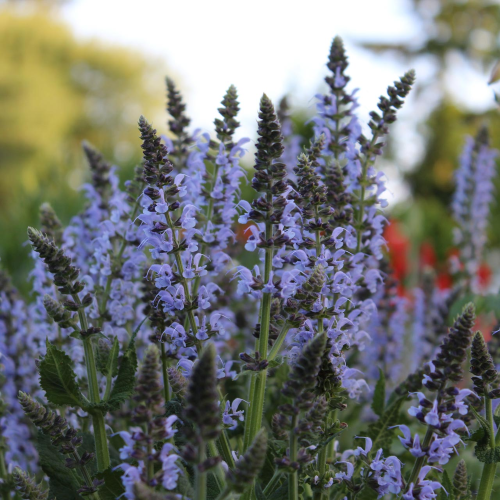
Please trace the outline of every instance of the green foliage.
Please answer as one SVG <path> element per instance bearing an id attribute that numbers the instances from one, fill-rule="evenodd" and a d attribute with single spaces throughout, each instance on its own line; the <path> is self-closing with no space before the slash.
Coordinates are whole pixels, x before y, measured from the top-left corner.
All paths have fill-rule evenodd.
<path id="1" fill-rule="evenodd" d="M 500 295 L 496 294 L 480 295 L 468 294 L 462 297 L 461 297 L 454 303 L 450 309 L 449 318 L 452 321 L 461 311 L 464 305 L 470 302 L 474 303 L 477 315 L 482 314 L 493 313 L 497 319 L 500 319 Z"/>
<path id="2" fill-rule="evenodd" d="M 379 378 L 376 385 L 372 402 L 371 407 L 375 414 L 382 418 L 385 407 L 385 388 L 386 384 L 385 375 L 383 370 L 379 368 Z"/>
<path id="3" fill-rule="evenodd" d="M 72 362 L 70 357 L 47 340 L 47 352 L 40 362 L 40 384 L 46 394 L 47 399 L 52 403 L 56 405 L 83 406 L 83 397 L 79 387 L 76 381 L 76 376 L 72 367 Z"/>
<path id="4" fill-rule="evenodd" d="M 107 404 L 110 410 L 115 410 L 119 408 L 121 404 L 130 398 L 133 394 L 135 383 L 135 376 L 137 369 L 137 358 L 135 346 L 135 338 L 132 338 L 127 349 L 124 354 L 121 361 L 116 379 Z"/>
<path id="5" fill-rule="evenodd" d="M 43 471 L 49 478 L 49 498 L 57 498 L 57 500 L 82 500 L 82 498 L 77 492 L 80 484 L 73 470 L 68 470 L 65 466 L 61 455 L 55 446 L 51 444 L 51 440 L 49 436 L 45 435 L 41 432 L 38 432 L 37 437 L 36 446 L 39 456 L 39 462 Z"/>
<path id="6" fill-rule="evenodd" d="M 486 464 L 495 463 L 500 463 L 500 446 L 496 446 L 495 448 L 491 448 L 487 445 L 480 444 L 478 443 L 475 448 L 475 455 L 478 460 Z"/>
<path id="7" fill-rule="evenodd" d="M 441 483 L 445 491 L 448 492 L 448 500 L 455 500 L 455 498 L 453 492 L 454 491 L 453 484 L 451 480 L 447 471 L 443 469 L 443 474 Z"/>
<path id="8" fill-rule="evenodd" d="M 104 485 L 99 488 L 99 494 L 100 500 L 114 500 L 120 497 L 125 491 L 123 485 L 121 481 L 121 477 L 124 472 L 119 469 L 115 469 L 109 468 L 104 471 L 97 474 L 93 477 L 96 479 L 104 480 Z"/>
<path id="9" fill-rule="evenodd" d="M 116 336 L 113 340 L 112 346 L 108 352 L 104 352 L 104 350 L 98 347 L 96 354 L 96 361 L 98 369 L 104 376 L 109 374 L 114 377 L 118 374 L 118 370 L 119 342 Z"/>
<path id="10" fill-rule="evenodd" d="M 404 397 L 399 397 L 391 403 L 377 421 L 369 425 L 367 433 L 362 435 L 372 438 L 373 443 L 372 450 L 384 449 L 383 450 L 386 457 L 390 454 L 389 450 L 394 432 L 394 430 L 389 427 L 399 424 L 399 416 L 401 407 L 406 398 Z"/>
<path id="11" fill-rule="evenodd" d="M 166 71 L 162 63 L 132 51 L 94 41 L 82 41 L 76 38 L 67 26 L 58 18 L 56 10 L 32 5 L 28 13 L 9 4 L 0 6 L 0 107 L 2 111 L 0 122 L 0 232 L 10 236 L 3 239 L 0 257 L 13 276 L 21 291 L 27 291 L 27 249 L 20 251 L 25 240 L 24 227 L 38 224 L 38 208 L 44 201 L 49 201 L 66 224 L 81 206 L 83 198 L 76 190 L 88 174 L 80 143 L 87 139 L 100 150 L 109 161 L 120 164 L 124 178 L 131 178 L 133 167 L 140 161 L 140 151 L 137 147 L 135 121 L 141 111 L 154 116 L 153 109 L 161 109 L 163 77 Z"/>

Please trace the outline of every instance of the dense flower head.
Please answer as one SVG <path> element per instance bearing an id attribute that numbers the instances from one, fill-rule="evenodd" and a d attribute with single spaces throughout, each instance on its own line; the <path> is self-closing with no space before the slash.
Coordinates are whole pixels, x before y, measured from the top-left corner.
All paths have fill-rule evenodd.
<path id="1" fill-rule="evenodd" d="M 187 129 L 191 121 L 189 117 L 185 114 L 186 106 L 179 90 L 177 89 L 173 80 L 169 78 L 166 79 L 167 93 L 167 111 L 171 118 L 168 122 L 169 128 L 176 138 L 172 143 L 173 147 L 171 152 L 180 162 L 184 161 L 187 154 L 187 147 L 191 144 L 192 139 Z"/>
<path id="2" fill-rule="evenodd" d="M 482 335 L 481 332 L 476 332 L 472 341 L 470 367 L 470 372 L 474 375 L 472 379 L 474 384 L 474 391 L 479 395 L 484 396 L 486 391 L 488 391 L 489 384 L 495 385 L 494 389 L 498 389 L 498 373 L 490 353 Z"/>
<path id="3" fill-rule="evenodd" d="M 469 304 L 464 307 L 462 312 L 456 319 L 447 336 L 442 342 L 439 353 L 433 363 L 436 368 L 441 371 L 439 373 L 431 369 L 431 374 L 424 383 L 430 389 L 437 389 L 439 384 L 448 379 L 456 382 L 461 380 L 463 376 L 463 371 L 461 366 L 466 359 L 467 349 L 470 345 L 472 340 L 472 330 L 475 320 L 475 309 L 473 304 Z M 434 372 L 438 375 L 433 376 Z"/>
<path id="4" fill-rule="evenodd" d="M 488 223 L 488 212 L 493 199 L 493 177 L 495 173 L 495 159 L 499 153 L 490 147 L 487 128 L 482 128 L 475 138 L 468 137 L 460 159 L 460 164 L 455 175 L 456 186 L 452 203 L 452 210 L 457 226 L 454 232 L 454 239 L 460 250 L 460 262 L 452 262 L 455 271 L 466 277 L 473 291 L 479 291 L 478 270 L 483 258 L 484 247 L 487 239 L 486 231 Z"/>
<path id="5" fill-rule="evenodd" d="M 77 293 L 83 289 L 83 285 L 76 281 L 79 275 L 79 271 L 76 267 L 72 265 L 71 260 L 63 251 L 56 246 L 54 242 L 41 232 L 32 228 L 28 228 L 28 236 L 34 249 L 45 263 L 48 269 L 54 275 L 54 284 L 58 287 L 60 292 L 64 294 L 72 294 Z"/>

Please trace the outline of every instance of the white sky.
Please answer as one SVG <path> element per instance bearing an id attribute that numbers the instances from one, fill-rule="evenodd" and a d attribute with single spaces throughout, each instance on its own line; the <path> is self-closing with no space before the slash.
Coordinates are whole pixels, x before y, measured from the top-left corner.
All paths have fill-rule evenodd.
<path id="1" fill-rule="evenodd" d="M 216 110 L 229 84 L 236 84 L 241 102 L 240 120 L 242 124 L 241 134 L 254 139 L 259 99 L 265 91 L 275 102 L 287 92 L 292 104 L 303 107 L 314 105 L 313 95 L 320 89 L 327 70 L 325 66 L 331 41 L 336 34 L 342 36 L 349 54 L 351 85 L 359 87 L 360 115 L 366 117 L 388 85 L 410 67 L 410 63 L 390 56 L 377 56 L 358 47 L 356 41 L 415 41 L 421 38 L 420 28 L 407 0 L 211 0 L 74 0 L 63 7 L 63 16 L 72 26 L 79 37 L 93 37 L 131 47 L 163 59 L 184 92 L 193 126 L 211 132 Z M 457 91 L 475 98 L 480 107 L 491 101 L 491 94 L 476 74 L 466 77 L 463 72 L 457 82 Z M 407 167 L 420 152 L 422 144 L 413 130 L 414 137 L 406 142 L 403 169 Z M 407 105 L 400 117 L 411 122 L 427 108 L 423 102 Z M 417 78 L 428 78 L 432 70 L 424 63 L 417 71 Z M 392 182 L 396 198 L 405 196 L 400 184 Z M 397 169 L 389 165 L 389 175 L 397 182 Z M 411 135 L 411 125 L 406 127 Z"/>
<path id="2" fill-rule="evenodd" d="M 329 0 L 290 0 L 214 1 L 187 0 L 75 0 L 66 6 L 62 13 L 80 36 L 98 38 L 133 47 L 163 58 L 183 88 L 194 125 L 210 128 L 223 94 L 230 84 L 236 85 L 240 96 L 243 133 L 253 137 L 260 94 L 266 92 L 274 101 L 289 91 L 292 103 L 311 106 L 313 96 L 321 85 L 330 44 L 333 37 L 340 34 L 345 40 L 351 63 L 350 73 L 353 85 L 361 87 L 360 98 L 363 108 L 374 108 L 378 97 L 403 70 L 403 65 L 393 60 L 382 59 L 355 47 L 353 40 L 399 40 L 417 36 L 417 27 L 405 0 Z"/>

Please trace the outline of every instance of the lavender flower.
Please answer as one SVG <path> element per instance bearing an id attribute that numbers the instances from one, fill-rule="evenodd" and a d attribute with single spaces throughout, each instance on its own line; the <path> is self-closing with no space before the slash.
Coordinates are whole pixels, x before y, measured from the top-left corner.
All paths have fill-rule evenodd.
<path id="1" fill-rule="evenodd" d="M 456 187 L 452 204 L 453 214 L 458 226 L 454 234 L 455 243 L 459 245 L 461 265 L 464 273 L 473 291 L 479 291 L 479 286 L 477 271 L 482 261 L 484 248 L 486 240 L 486 230 L 488 222 L 488 212 L 493 196 L 493 177 L 495 173 L 495 159 L 498 151 L 490 148 L 488 134 L 486 129 L 482 129 L 475 139 L 468 138 L 460 160 L 460 166 L 455 175 Z"/>

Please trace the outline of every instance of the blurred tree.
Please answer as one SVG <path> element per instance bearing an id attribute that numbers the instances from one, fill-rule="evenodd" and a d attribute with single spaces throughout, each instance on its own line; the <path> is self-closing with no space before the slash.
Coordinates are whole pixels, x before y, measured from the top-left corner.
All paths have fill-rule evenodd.
<path id="1" fill-rule="evenodd" d="M 136 125 L 139 115 L 144 113 L 161 123 L 165 119 L 161 116 L 164 68 L 162 64 L 133 51 L 93 41 L 79 41 L 57 16 L 57 2 L 23 2 L 0 3 L 0 188 L 0 254 L 4 266 L 12 272 L 17 285 L 23 286 L 25 256 L 20 254 L 27 224 L 37 225 L 38 206 L 44 201 L 50 201 L 63 220 L 68 220 L 82 203 L 76 190 L 88 175 L 81 149 L 81 143 L 84 138 L 101 150 L 107 159 L 120 165 L 124 176 L 130 175 L 133 167 L 140 158 L 139 140 Z"/>
<path id="2" fill-rule="evenodd" d="M 413 64 L 424 59 L 435 70 L 431 79 L 417 79 L 417 91 L 432 93 L 432 101 L 438 103 L 418 126 L 425 143 L 423 156 L 417 159 L 414 169 L 405 176 L 415 197 L 411 210 L 407 203 L 394 209 L 394 215 L 403 220 L 409 234 L 418 236 L 416 245 L 431 242 L 441 265 L 448 255 L 452 245 L 450 226 L 452 222 L 449 212 L 449 206 L 454 186 L 453 174 L 457 165 L 466 134 L 474 135 L 481 125 L 486 124 L 489 128 L 493 146 L 500 149 L 500 117 L 495 105 L 492 91 L 492 109 L 484 112 L 477 112 L 466 107 L 466 95 L 457 100 L 453 87 L 456 82 L 449 74 L 457 75 L 457 66 L 464 71 L 474 71 L 484 76 L 484 86 L 487 93 L 488 74 L 494 64 L 500 57 L 499 35 L 500 31 L 500 5 L 499 1 L 475 0 L 408 0 L 421 28 L 418 39 L 402 43 L 364 43 L 363 46 L 378 53 L 393 52 L 404 58 L 406 64 L 413 59 Z M 500 246 L 500 233 L 491 230 L 491 245 Z M 500 207 L 498 203 L 493 209 L 492 218 L 500 218 Z M 417 219 L 420 228 L 414 227 Z M 500 188 L 500 181 L 497 176 L 497 184 Z"/>
<path id="3" fill-rule="evenodd" d="M 495 0 L 408 0 L 410 5 L 421 28 L 419 32 L 419 39 L 401 43 L 364 43 L 363 46 L 378 52 L 395 51 L 407 58 L 424 56 L 433 58 L 441 75 L 446 73 L 453 61 L 449 56 L 453 53 L 460 54 L 469 64 L 479 67 L 483 72 L 491 68 L 492 63 L 500 58 L 500 48 L 498 41 L 500 30 L 500 4 Z"/>

